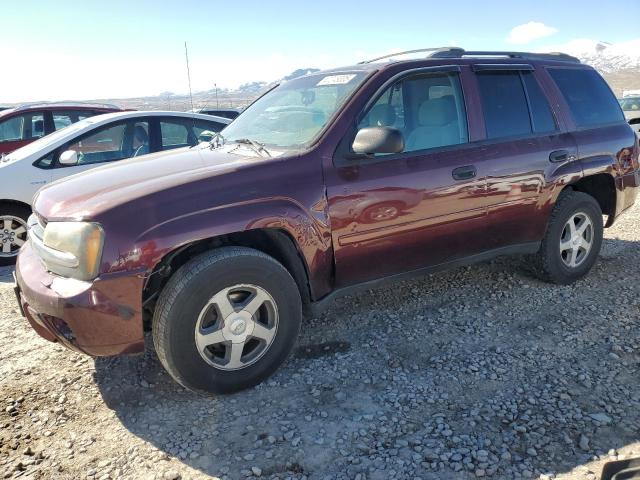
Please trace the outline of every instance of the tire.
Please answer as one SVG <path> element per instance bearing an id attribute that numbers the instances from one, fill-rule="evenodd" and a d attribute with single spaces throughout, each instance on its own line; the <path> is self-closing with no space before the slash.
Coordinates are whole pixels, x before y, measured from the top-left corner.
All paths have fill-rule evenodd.
<path id="1" fill-rule="evenodd" d="M 24 243 L 27 236 L 26 227 L 28 218 L 31 214 L 31 209 L 25 206 L 16 204 L 0 204 L 0 266 L 7 266 L 15 264 L 20 245 L 16 245 L 17 241 Z M 10 252 L 4 252 L 5 245 L 9 245 Z"/>
<path id="2" fill-rule="evenodd" d="M 585 276 L 591 269 L 594 264 L 601 249 L 603 234 L 602 211 L 597 201 L 591 196 L 585 193 L 568 190 L 560 195 L 552 212 L 545 236 L 539 250 L 533 259 L 533 265 L 538 277 L 548 282 L 565 285 L 570 284 Z M 574 246 L 587 242 L 587 236 L 590 241 L 589 249 Z M 576 232 L 572 237 L 569 219 L 573 224 Z M 591 226 L 580 223 L 587 218 Z M 585 225 L 586 231 L 580 235 L 579 231 Z M 570 249 L 561 250 L 570 244 Z M 573 255 L 574 250 L 578 252 L 574 259 Z"/>
<path id="3" fill-rule="evenodd" d="M 242 247 L 222 247 L 197 256 L 184 265 L 172 276 L 160 295 L 153 318 L 152 327 L 154 345 L 161 363 L 171 376 L 184 387 L 198 392 L 219 394 L 237 391 L 259 384 L 271 375 L 287 358 L 294 346 L 300 329 L 302 314 L 302 304 L 299 290 L 293 278 L 283 266 L 271 257 L 254 249 Z M 252 302 L 257 304 L 265 299 L 255 314 L 249 314 Z M 242 345 L 235 364 L 233 355 L 236 345 Z M 203 348 L 199 341 L 205 343 L 216 337 L 216 343 Z M 249 359 L 238 368 L 232 366 L 241 364 L 239 358 Z M 260 332 L 263 338 L 251 336 Z M 235 341 L 244 336 L 244 343 Z"/>

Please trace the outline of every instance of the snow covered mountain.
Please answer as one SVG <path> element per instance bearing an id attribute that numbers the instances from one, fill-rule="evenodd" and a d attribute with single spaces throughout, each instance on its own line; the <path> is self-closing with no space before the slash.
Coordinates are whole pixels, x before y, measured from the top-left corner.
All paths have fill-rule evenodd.
<path id="1" fill-rule="evenodd" d="M 633 40 L 614 44 L 605 42 L 586 39 L 577 39 L 562 45 L 550 46 L 543 49 L 542 51 L 549 52 L 553 51 L 566 53 L 578 57 L 582 62 L 592 66 L 602 73 L 610 73 L 625 70 L 638 70 L 640 75 L 640 39 Z"/>

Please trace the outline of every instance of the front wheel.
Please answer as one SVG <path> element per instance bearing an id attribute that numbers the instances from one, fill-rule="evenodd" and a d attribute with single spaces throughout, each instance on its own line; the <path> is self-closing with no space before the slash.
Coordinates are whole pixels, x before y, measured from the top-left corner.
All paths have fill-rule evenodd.
<path id="1" fill-rule="evenodd" d="M 301 299 L 296 283 L 286 269 L 271 257 L 253 249 L 241 247 L 224 247 L 203 254 L 189 261 L 173 275 L 161 293 L 154 315 L 152 328 L 155 348 L 162 365 L 178 383 L 190 389 L 210 393 L 228 393 L 256 385 L 272 374 L 284 361 L 292 350 L 299 332 L 302 314 Z"/>
<path id="2" fill-rule="evenodd" d="M 534 259 L 537 273 L 544 280 L 559 284 L 571 284 L 586 275 L 594 264 L 600 251 L 603 237 L 603 228 L 602 211 L 597 201 L 591 196 L 582 192 L 568 191 L 561 194 L 552 212 L 547 231 L 540 248 Z"/>
<path id="3" fill-rule="evenodd" d="M 27 237 L 27 220 L 31 212 L 29 208 L 20 205 L 6 204 L 0 205 L 0 266 L 14 265 L 19 251 L 26 241 Z"/>

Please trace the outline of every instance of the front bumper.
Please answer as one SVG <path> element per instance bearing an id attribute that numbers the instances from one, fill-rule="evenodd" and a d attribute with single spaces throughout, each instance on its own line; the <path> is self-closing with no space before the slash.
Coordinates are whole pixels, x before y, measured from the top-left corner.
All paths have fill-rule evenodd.
<path id="1" fill-rule="evenodd" d="M 41 336 L 50 341 L 57 341 L 71 349 L 94 356 L 107 356 L 144 351 L 144 343 L 141 305 L 143 278 L 130 274 L 117 274 L 99 278 L 91 282 L 86 282 L 60 277 L 49 273 L 33 250 L 28 241 L 20 251 L 16 266 L 16 293 L 22 311 L 34 330 Z"/>

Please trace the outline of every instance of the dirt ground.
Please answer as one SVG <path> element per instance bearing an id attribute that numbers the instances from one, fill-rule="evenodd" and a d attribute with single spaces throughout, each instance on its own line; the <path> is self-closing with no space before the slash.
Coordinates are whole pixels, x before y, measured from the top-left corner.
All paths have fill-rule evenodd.
<path id="1" fill-rule="evenodd" d="M 38 337 L 19 314 L 11 286 L 11 268 L 0 269 L 0 478 L 47 479 L 197 479 L 212 478 L 407 479 L 536 478 L 597 479 L 605 461 L 640 455 L 640 207 L 635 207 L 607 232 L 601 256 L 588 278 L 565 288 L 540 282 L 527 271 L 525 258 L 505 258 L 339 299 L 323 314 L 306 322 L 296 352 L 270 380 L 254 389 L 228 396 L 202 398 L 176 385 L 158 364 L 150 340 L 145 355 L 91 360 Z"/>

